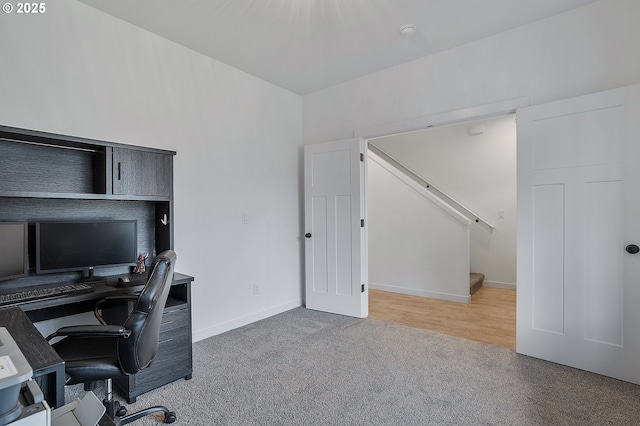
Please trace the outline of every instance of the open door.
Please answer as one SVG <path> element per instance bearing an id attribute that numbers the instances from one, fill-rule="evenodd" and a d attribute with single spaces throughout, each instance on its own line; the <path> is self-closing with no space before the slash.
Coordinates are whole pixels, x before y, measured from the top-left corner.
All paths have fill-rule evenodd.
<path id="1" fill-rule="evenodd" d="M 351 139 L 304 146 L 305 230 L 306 308 L 356 317 L 366 317 L 368 313 L 367 256 L 365 218 L 365 205 L 366 141 L 362 139 Z"/>
<path id="2" fill-rule="evenodd" d="M 640 86 L 634 86 L 521 109 L 517 111 L 518 135 L 518 246 L 517 297 L 517 352 L 635 383 L 640 384 L 640 257 L 640 194 Z"/>

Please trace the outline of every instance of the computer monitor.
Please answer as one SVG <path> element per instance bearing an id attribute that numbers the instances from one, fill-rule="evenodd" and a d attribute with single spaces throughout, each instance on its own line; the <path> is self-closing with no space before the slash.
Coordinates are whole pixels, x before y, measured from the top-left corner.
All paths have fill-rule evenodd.
<path id="1" fill-rule="evenodd" d="M 42 221 L 36 222 L 36 270 L 37 274 L 74 271 L 80 271 L 87 272 L 88 276 L 92 278 L 94 267 L 105 267 L 135 265 L 137 258 L 137 220 L 73 220 L 71 221 Z"/>
<path id="2" fill-rule="evenodd" d="M 9 280 L 27 275 L 28 269 L 28 226 L 27 222 L 0 222 L 0 280 Z"/>

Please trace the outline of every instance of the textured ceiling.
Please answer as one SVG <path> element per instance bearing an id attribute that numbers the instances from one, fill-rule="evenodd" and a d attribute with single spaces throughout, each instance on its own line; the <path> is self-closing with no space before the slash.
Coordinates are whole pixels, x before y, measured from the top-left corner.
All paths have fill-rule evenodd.
<path id="1" fill-rule="evenodd" d="M 78 0 L 88 5 L 246 72 L 299 94 L 305 94 L 523 25 L 590 3 L 596 0 L 177 0 Z M 405 38 L 400 35 L 400 28 L 406 24 L 414 24 L 417 30 L 412 37 Z"/>

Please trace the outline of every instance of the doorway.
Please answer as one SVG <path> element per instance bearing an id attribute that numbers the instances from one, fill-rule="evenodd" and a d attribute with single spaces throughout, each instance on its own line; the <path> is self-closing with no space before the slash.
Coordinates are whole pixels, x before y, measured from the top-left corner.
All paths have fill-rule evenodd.
<path id="1" fill-rule="evenodd" d="M 355 138 L 305 146 L 305 218 L 306 306 L 312 308 L 319 299 L 329 300 L 333 310 L 316 308 L 321 310 L 358 317 L 366 317 L 368 313 L 368 285 L 360 283 L 372 283 L 367 277 L 369 259 L 367 244 L 369 218 L 365 206 L 367 197 L 366 187 L 367 151 L 366 142 L 389 135 L 395 135 L 430 128 L 437 128 L 514 113 L 518 108 L 526 106 L 529 102 L 525 97 L 442 114 L 382 125 L 355 131 Z M 359 309 L 338 309 L 347 298 Z M 451 217 L 462 217 L 453 208 L 446 208 Z M 348 191 L 330 192 L 343 186 L 353 188 Z M 465 268 L 466 280 L 470 279 L 468 259 Z M 465 285 L 463 277 L 459 294 L 463 294 Z M 465 302 L 469 301 L 468 280 L 466 290 Z M 349 215 L 336 215 L 344 210 Z M 336 228 L 342 228 L 344 232 L 336 233 Z M 469 252 L 468 245 L 460 250 Z M 338 273 L 340 271 L 352 271 L 348 274 Z M 469 219 L 462 219 L 460 223 L 469 222 Z M 333 238 L 337 234 L 342 238 Z"/>
<path id="2" fill-rule="evenodd" d="M 426 186 L 434 187 L 486 221 L 491 227 L 481 226 L 472 221 L 469 227 L 468 260 L 449 265 L 449 259 L 456 255 L 441 249 L 443 241 L 449 240 L 447 232 L 429 212 L 429 201 L 416 195 L 396 177 L 370 160 L 367 195 L 369 224 L 369 317 L 515 349 L 516 188 L 515 151 L 516 142 L 515 115 L 510 114 L 479 120 L 474 120 L 379 138 L 371 138 L 369 142 L 424 179 Z M 458 303 L 465 296 L 459 294 L 459 287 L 449 291 L 441 283 L 456 275 L 450 268 L 462 267 L 467 278 L 469 271 L 484 274 L 486 282 L 483 288 L 471 298 L 471 303 Z"/>

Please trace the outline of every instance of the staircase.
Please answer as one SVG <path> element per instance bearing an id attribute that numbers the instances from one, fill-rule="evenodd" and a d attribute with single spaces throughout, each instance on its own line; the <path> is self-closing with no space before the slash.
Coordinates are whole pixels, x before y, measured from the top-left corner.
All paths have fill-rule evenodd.
<path id="1" fill-rule="evenodd" d="M 476 273 L 470 273 L 470 295 L 472 295 L 476 292 L 483 286 L 484 278 L 485 278 L 484 274 Z"/>

